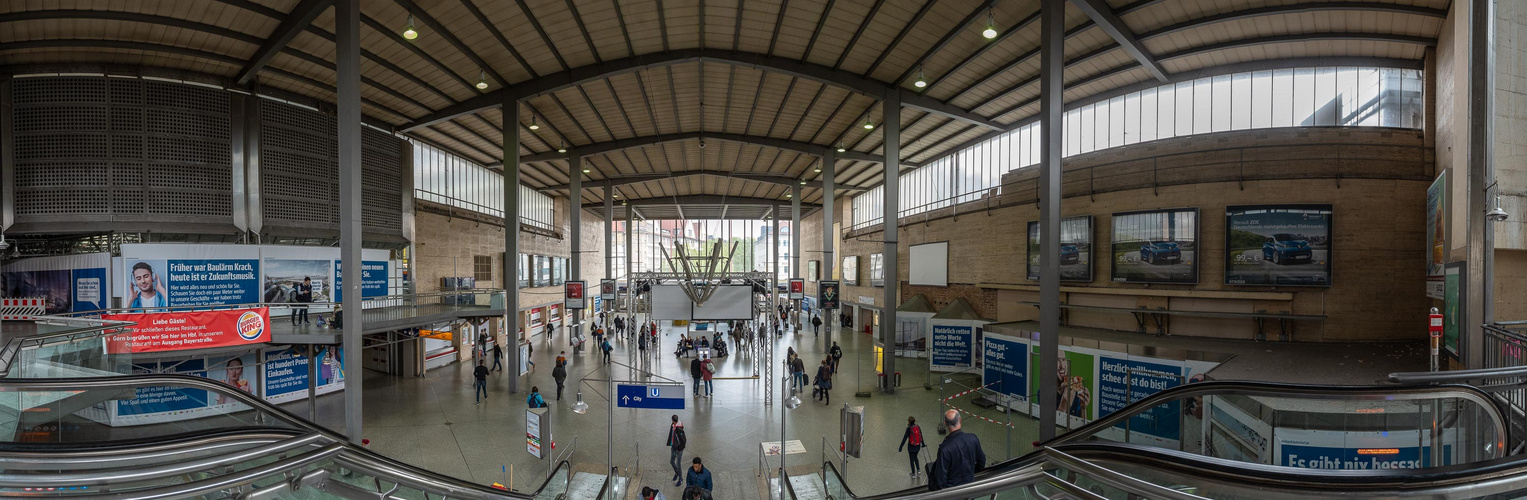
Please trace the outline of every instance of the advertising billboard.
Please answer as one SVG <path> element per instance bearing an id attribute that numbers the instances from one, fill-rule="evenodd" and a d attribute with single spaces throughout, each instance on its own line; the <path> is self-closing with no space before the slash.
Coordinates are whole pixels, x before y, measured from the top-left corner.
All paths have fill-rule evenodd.
<path id="1" fill-rule="evenodd" d="M 932 325 L 932 341 L 930 345 L 930 369 L 948 371 L 972 366 L 976 341 L 976 327 L 968 325 Z"/>
<path id="2" fill-rule="evenodd" d="M 1427 277 L 1439 277 L 1443 276 L 1448 254 L 1447 241 L 1447 213 L 1448 203 L 1447 172 L 1443 171 L 1434 181 L 1427 190 L 1426 205 L 1426 230 L 1427 246 L 1426 251 Z"/>
<path id="3" fill-rule="evenodd" d="M 844 256 L 840 267 L 842 278 L 842 285 L 855 286 L 859 285 L 858 260 L 858 256 Z"/>
<path id="4" fill-rule="evenodd" d="M 388 295 L 388 275 L 389 263 L 385 261 L 372 261 L 362 260 L 362 283 L 361 290 L 363 298 L 381 297 Z M 343 285 L 342 262 L 336 259 L 333 263 L 333 269 L 335 286 L 334 301 L 343 301 Z"/>
<path id="5" fill-rule="evenodd" d="M 816 282 L 820 280 L 820 261 L 816 260 L 810 260 L 807 264 L 806 280 L 810 282 Z"/>
<path id="6" fill-rule="evenodd" d="M 1280 285 L 1331 286 L 1332 205 L 1269 205 L 1265 206 L 1231 206 L 1226 209 L 1225 285 Z"/>
<path id="7" fill-rule="evenodd" d="M 872 287 L 885 287 L 883 254 L 870 254 L 870 276 L 869 280 Z"/>
<path id="8" fill-rule="evenodd" d="M 246 304 L 257 303 L 261 301 L 259 260 L 231 258 L 223 259 L 153 259 L 134 256 L 124 256 L 125 282 L 124 300 L 128 308 L 155 308 L 171 306 L 192 306 Z"/>
<path id="9" fill-rule="evenodd" d="M 1198 279 L 1197 241 L 1198 231 L 1198 211 L 1195 207 L 1112 214 L 1112 236 L 1111 277 L 1114 282 L 1180 284 L 1196 284 Z"/>
<path id="10" fill-rule="evenodd" d="M 267 258 L 262 261 L 264 275 L 262 296 L 265 303 L 299 303 L 298 296 L 306 287 L 310 287 L 311 295 L 311 302 L 331 302 L 335 292 L 332 270 L 334 266 L 333 261 L 322 259 L 279 259 Z"/>
<path id="11" fill-rule="evenodd" d="M 578 310 L 587 308 L 585 285 L 585 281 L 569 281 L 564 284 L 565 295 L 564 299 L 565 307 L 569 309 Z"/>
<path id="12" fill-rule="evenodd" d="M 613 301 L 616 297 L 616 280 L 612 279 L 602 279 L 600 282 L 600 299 L 604 301 Z"/>
<path id="13" fill-rule="evenodd" d="M 1079 282 L 1091 282 L 1093 278 L 1092 254 L 1093 233 L 1092 216 L 1062 218 L 1060 230 L 1060 281 Z M 1041 227 L 1039 221 L 1030 221 L 1027 227 L 1027 279 L 1039 281 L 1041 264 Z"/>
<path id="14" fill-rule="evenodd" d="M 836 309 L 840 308 L 841 303 L 839 281 L 820 281 L 818 288 L 818 299 L 819 307 L 823 309 Z"/>
<path id="15" fill-rule="evenodd" d="M 101 316 L 106 320 L 135 322 L 128 333 L 113 335 L 107 339 L 107 352 L 112 354 L 158 352 L 225 347 L 233 347 L 271 342 L 271 336 L 268 308 L 210 311 L 143 314 L 145 313 L 108 315 Z"/>
<path id="16" fill-rule="evenodd" d="M 799 278 L 793 278 L 788 281 L 788 298 L 791 300 L 802 300 L 804 297 L 804 280 Z"/>

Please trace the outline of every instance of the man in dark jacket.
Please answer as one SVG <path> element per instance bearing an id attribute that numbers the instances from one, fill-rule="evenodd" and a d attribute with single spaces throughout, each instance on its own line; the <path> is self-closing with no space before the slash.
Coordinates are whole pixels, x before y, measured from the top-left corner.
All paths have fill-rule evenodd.
<path id="1" fill-rule="evenodd" d="M 492 356 L 495 364 L 494 364 L 492 369 L 499 371 L 503 370 L 502 360 L 503 354 L 503 350 L 499 345 L 495 343 L 492 350 Z"/>
<path id="2" fill-rule="evenodd" d="M 839 363 L 843 355 L 843 351 L 838 345 L 836 341 L 834 341 L 832 346 L 829 351 L 830 361 L 831 367 L 834 373 L 838 370 Z"/>
<path id="3" fill-rule="evenodd" d="M 567 376 L 567 372 L 564 364 L 558 364 L 554 367 L 552 375 L 557 386 L 557 400 L 561 401 L 565 382 Z"/>
<path id="4" fill-rule="evenodd" d="M 948 410 L 944 416 L 944 424 L 949 430 L 949 434 L 939 445 L 936 461 L 932 465 L 932 469 L 929 479 L 929 490 L 934 491 L 966 484 L 974 481 L 974 475 L 985 468 L 986 459 L 978 437 L 961 431 L 961 418 L 957 410 Z"/>
<path id="5" fill-rule="evenodd" d="M 311 278 L 306 276 L 302 283 L 294 285 L 294 301 L 298 303 L 305 304 L 313 302 L 313 296 Z M 295 308 L 292 318 L 292 325 L 300 324 L 309 324 L 308 313 L 308 305 L 302 305 Z"/>
<path id="6" fill-rule="evenodd" d="M 473 373 L 475 380 L 474 396 L 476 403 L 480 405 L 482 399 L 486 399 L 487 395 L 486 386 L 486 381 L 489 370 L 480 359 L 478 364 L 474 369 Z"/>
<path id="7" fill-rule="evenodd" d="M 814 331 L 814 335 L 819 336 L 821 327 L 823 322 L 820 315 L 813 315 L 811 322 L 813 326 Z"/>
<path id="8" fill-rule="evenodd" d="M 694 389 L 693 394 L 698 398 L 700 395 L 700 389 L 702 384 L 703 372 L 702 361 L 697 357 L 691 360 L 690 369 L 691 376 L 694 382 Z"/>
<path id="9" fill-rule="evenodd" d="M 676 481 L 674 486 L 682 486 L 680 475 L 682 471 L 680 463 L 683 452 L 687 444 L 687 440 L 682 422 L 679 419 L 677 415 L 672 415 L 670 428 L 667 439 L 666 444 L 671 449 L 670 464 L 675 472 L 672 480 Z"/>
<path id="10" fill-rule="evenodd" d="M 692 466 L 686 474 L 686 487 L 697 487 L 706 491 L 713 491 L 713 484 L 711 471 L 703 466 L 702 461 L 700 457 L 694 457 L 692 461 Z"/>

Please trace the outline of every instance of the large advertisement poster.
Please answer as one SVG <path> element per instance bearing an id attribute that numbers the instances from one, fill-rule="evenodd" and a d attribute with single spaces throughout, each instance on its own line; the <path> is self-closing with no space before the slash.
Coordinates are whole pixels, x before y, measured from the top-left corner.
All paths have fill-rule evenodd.
<path id="1" fill-rule="evenodd" d="M 277 259 L 267 258 L 262 261 L 264 274 L 263 293 L 264 303 L 298 303 L 298 292 L 309 286 L 311 293 L 311 302 L 332 302 L 335 290 L 332 269 L 332 261 L 316 259 Z"/>
<path id="2" fill-rule="evenodd" d="M 840 287 L 838 281 L 821 281 L 818 287 L 819 294 L 818 300 L 821 309 L 837 309 L 841 307 L 840 296 Z"/>
<path id="3" fill-rule="evenodd" d="M 268 308 L 242 309 L 175 313 L 102 315 L 102 319 L 137 323 L 126 333 L 110 336 L 107 341 L 107 352 L 112 354 L 158 352 L 225 347 L 234 347 L 271 342 L 271 336 Z"/>
<path id="4" fill-rule="evenodd" d="M 870 263 L 870 276 L 869 280 L 872 287 L 885 287 L 884 269 L 883 254 L 871 254 L 869 259 Z"/>
<path id="5" fill-rule="evenodd" d="M 804 279 L 797 278 L 793 278 L 788 281 L 788 298 L 791 300 L 800 300 L 804 299 Z"/>
<path id="6" fill-rule="evenodd" d="M 1463 286 L 1463 280 L 1467 263 L 1460 262 L 1445 264 L 1443 283 L 1443 303 L 1444 328 L 1441 343 L 1442 350 L 1455 358 L 1459 358 L 1461 351 L 1461 336 L 1464 324 L 1466 292 Z"/>
<path id="7" fill-rule="evenodd" d="M 111 291 L 109 287 L 108 271 L 113 257 L 108 253 L 93 253 L 72 255 L 28 258 L 8 261 L 0 275 L 0 295 L 16 298 L 40 298 L 44 300 L 45 313 L 50 315 L 103 310 L 110 306 Z"/>
<path id="8" fill-rule="evenodd" d="M 1331 431 L 1279 427 L 1275 431 L 1275 465 L 1298 468 L 1333 470 L 1362 470 L 1415 469 L 1453 464 L 1456 450 L 1450 443 L 1457 442 L 1455 429 L 1448 429 L 1442 433 L 1442 463 L 1433 465 L 1431 454 L 1432 430 L 1357 431 L 1353 430 Z"/>
<path id="9" fill-rule="evenodd" d="M 305 398 L 309 383 L 308 372 L 308 357 L 300 351 L 293 348 L 268 349 L 265 353 L 265 372 L 263 394 L 267 401 L 278 403 Z M 317 360 L 315 371 L 319 381 L 314 391 L 320 395 L 339 390 L 344 387 L 343 363 L 343 349 L 326 346 L 319 346 L 315 356 Z"/>
<path id="10" fill-rule="evenodd" d="M 124 256 L 125 282 L 124 302 L 128 308 L 150 309 L 171 306 L 190 306 L 248 304 L 257 303 L 261 301 L 259 259 L 154 259 L 137 256 Z"/>
<path id="11" fill-rule="evenodd" d="M 1426 210 L 1427 266 L 1427 277 L 1439 277 L 1443 275 L 1448 254 L 1447 241 L 1447 172 L 1443 171 L 1434 181 L 1427 190 Z"/>
<path id="12" fill-rule="evenodd" d="M 810 260 L 807 264 L 806 280 L 809 282 L 816 282 L 820 281 L 820 261 L 816 260 Z"/>
<path id="13" fill-rule="evenodd" d="M 1092 250 L 1092 216 L 1062 218 L 1060 232 L 1060 272 L 1062 281 L 1079 282 L 1089 282 L 1093 281 Z M 1038 221 L 1030 221 L 1027 227 L 1027 279 L 1039 281 L 1041 265 L 1041 227 Z"/>
<path id="14" fill-rule="evenodd" d="M 604 301 L 613 301 L 616 297 L 616 280 L 612 279 L 602 279 L 600 282 L 600 298 Z"/>
<path id="15" fill-rule="evenodd" d="M 932 325 L 932 341 L 930 347 L 930 370 L 948 371 L 972 367 L 976 338 L 976 331 L 977 327 L 969 325 Z"/>
<path id="16" fill-rule="evenodd" d="M 564 303 L 566 308 L 574 310 L 586 309 L 585 290 L 585 282 L 581 281 L 571 281 L 564 284 L 565 292 Z"/>
<path id="17" fill-rule="evenodd" d="M 1195 284 L 1198 278 L 1197 259 L 1198 212 L 1196 208 L 1186 208 L 1112 214 L 1112 280 L 1118 282 L 1182 284 Z"/>
<path id="18" fill-rule="evenodd" d="M 1007 397 L 1008 407 L 1027 408 L 1030 386 L 1028 382 L 1029 364 L 1030 360 L 1028 342 L 1019 338 L 987 332 L 983 337 L 982 386 L 996 393 Z"/>
<path id="19" fill-rule="evenodd" d="M 1089 422 L 1094 419 L 1094 394 L 1096 390 L 1095 362 L 1096 358 L 1091 352 L 1061 346 L 1058 361 L 1057 377 L 1059 400 L 1057 407 L 1057 424 L 1067 428 L 1076 428 Z M 1040 366 L 1039 353 L 1039 344 L 1034 341 L 1030 365 L 1036 372 Z M 1030 394 L 1038 394 L 1040 378 L 1037 374 L 1030 378 Z"/>
<path id="20" fill-rule="evenodd" d="M 180 387 L 163 386 L 135 388 L 132 398 L 118 399 L 109 404 L 110 425 L 130 426 L 192 419 L 243 408 L 230 394 L 213 391 Z M 253 371 L 257 366 L 257 357 L 254 352 L 239 355 L 157 362 L 133 362 L 130 367 L 132 374 L 176 374 L 203 377 L 230 385 L 239 390 L 258 397 L 255 386 L 252 382 L 256 377 Z"/>
<path id="21" fill-rule="evenodd" d="M 1230 206 L 1226 212 L 1226 236 L 1225 285 L 1284 285 L 1331 286 L 1332 205 L 1275 205 L 1270 206 Z"/>
<path id="22" fill-rule="evenodd" d="M 844 256 L 840 267 L 842 274 L 842 285 L 855 286 L 859 285 L 858 260 L 858 256 Z"/>
<path id="23" fill-rule="evenodd" d="M 44 299 L 45 313 L 51 315 L 61 314 L 75 311 L 72 274 L 71 270 L 39 270 L 37 271 L 19 271 L 5 272 L 0 277 L 3 281 L 3 285 L 0 289 L 6 297 L 27 298 L 35 297 Z"/>
<path id="24" fill-rule="evenodd" d="M 370 261 L 362 260 L 362 285 L 361 289 L 363 298 L 380 297 L 388 295 L 389 262 L 385 261 Z M 333 260 L 334 294 L 336 302 L 343 300 L 343 286 L 342 261 Z"/>

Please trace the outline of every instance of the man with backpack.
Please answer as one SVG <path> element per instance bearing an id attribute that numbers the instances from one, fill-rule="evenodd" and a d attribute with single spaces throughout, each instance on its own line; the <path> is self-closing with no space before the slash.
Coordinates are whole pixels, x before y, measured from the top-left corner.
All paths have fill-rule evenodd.
<path id="1" fill-rule="evenodd" d="M 813 315 L 811 322 L 814 330 L 814 335 L 819 337 L 821 327 L 823 322 L 820 315 Z"/>
<path id="2" fill-rule="evenodd" d="M 843 351 L 838 345 L 835 340 L 829 352 L 831 367 L 834 374 L 838 369 L 839 363 L 843 355 Z"/>
<path id="3" fill-rule="evenodd" d="M 920 464 L 918 459 L 920 450 L 924 444 L 922 433 L 919 426 L 916 424 L 915 417 L 908 416 L 908 424 L 904 436 L 898 448 L 899 453 L 904 446 L 908 451 L 911 469 L 911 476 L 915 478 L 919 475 Z"/>
<path id="4" fill-rule="evenodd" d="M 710 398 L 713 392 L 713 388 L 714 364 L 710 357 L 705 357 L 701 364 L 702 370 L 702 376 L 705 389 L 705 397 Z"/>
<path id="5" fill-rule="evenodd" d="M 676 414 L 671 416 L 671 423 L 666 445 L 671 447 L 671 453 L 670 464 L 675 472 L 673 478 L 676 487 L 682 485 L 681 475 L 683 474 L 683 469 L 681 465 L 682 454 L 687 443 L 687 439 L 684 430 L 683 425 Z"/>
<path id="6" fill-rule="evenodd" d="M 543 397 L 539 393 L 538 387 L 533 386 L 530 394 L 527 398 L 527 404 L 528 408 L 544 408 L 548 406 Z"/>
<path id="7" fill-rule="evenodd" d="M 608 365 L 611 361 L 611 353 L 613 348 L 607 337 L 601 342 L 601 349 L 604 355 L 604 363 Z"/>
<path id="8" fill-rule="evenodd" d="M 703 374 L 703 367 L 700 358 L 696 357 L 691 360 L 690 367 L 690 373 L 694 383 L 694 387 L 693 394 L 696 398 L 700 398 L 700 393 Z"/>

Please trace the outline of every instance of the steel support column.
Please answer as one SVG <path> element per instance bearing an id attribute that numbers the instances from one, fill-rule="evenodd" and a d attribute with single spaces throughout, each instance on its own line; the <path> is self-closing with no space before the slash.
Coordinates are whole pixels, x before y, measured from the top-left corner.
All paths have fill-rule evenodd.
<path id="1" fill-rule="evenodd" d="M 1040 338 L 1041 346 L 1039 358 L 1040 418 L 1039 434 L 1041 442 L 1053 439 L 1056 433 L 1056 413 L 1058 398 L 1059 281 L 1059 247 L 1062 164 L 1063 64 L 1063 53 L 1065 0 L 1044 0 L 1041 9 L 1041 97 L 1041 165 L 1039 189 L 1041 220 Z"/>
<path id="2" fill-rule="evenodd" d="M 822 203 L 823 208 L 822 243 L 822 263 L 819 267 L 818 286 L 820 291 L 820 281 L 832 279 L 832 271 L 835 265 L 834 232 L 833 228 L 835 212 L 835 168 L 836 150 L 829 147 L 820 158 L 821 163 L 823 188 Z M 831 311 L 822 310 L 826 335 L 823 346 L 830 346 L 832 341 L 832 334 L 839 323 Z"/>
<path id="3" fill-rule="evenodd" d="M 513 341 L 507 350 L 507 360 L 512 370 L 507 382 L 507 392 L 513 394 L 518 392 L 519 381 L 520 351 L 518 347 L 520 340 L 519 311 L 519 241 L 520 197 L 519 180 L 520 174 L 518 125 L 519 107 L 515 98 L 510 96 L 504 100 L 502 129 L 503 165 L 503 203 L 504 225 L 503 282 L 501 287 L 507 291 L 504 302 L 507 334 Z M 530 342 L 530 336 L 526 335 L 524 341 Z"/>
<path id="4" fill-rule="evenodd" d="M 613 204 L 613 187 L 606 186 L 604 192 L 604 202 L 605 206 L 604 215 L 604 233 L 603 237 L 604 245 L 604 279 L 614 279 L 613 266 Z M 608 309 L 608 305 L 604 306 Z"/>
<path id="5" fill-rule="evenodd" d="M 569 201 L 569 222 L 570 256 L 569 260 L 570 272 L 569 280 L 574 281 L 581 280 L 581 226 L 582 200 L 582 156 L 574 155 L 569 158 L 569 176 L 570 180 Z M 577 320 L 571 323 L 577 326 L 568 330 L 569 335 L 583 331 L 584 310 L 579 310 L 575 313 Z M 567 311 L 565 302 L 563 311 Z"/>
<path id="6" fill-rule="evenodd" d="M 884 139 L 883 151 L 885 156 L 883 190 L 883 247 L 882 262 L 884 291 L 880 327 L 880 336 L 884 349 L 882 353 L 883 363 L 882 387 L 885 393 L 895 393 L 896 308 L 899 304 L 897 290 L 899 284 L 897 260 L 899 223 L 899 168 L 900 112 L 901 106 L 899 89 L 886 92 L 886 97 L 882 102 L 884 123 L 881 128 Z"/>
<path id="7" fill-rule="evenodd" d="M 1470 4 L 1469 43 L 1469 110 L 1467 115 L 1469 127 L 1467 222 L 1468 226 L 1467 309 L 1464 315 L 1466 322 L 1464 349 L 1467 368 L 1484 368 L 1483 325 L 1494 320 L 1493 293 L 1494 242 L 1493 225 L 1484 215 L 1494 206 L 1490 191 L 1495 182 L 1493 150 L 1495 71 L 1495 0 L 1472 0 Z"/>
<path id="8" fill-rule="evenodd" d="M 792 279 L 804 277 L 800 266 L 801 241 L 802 237 L 801 226 L 801 204 L 802 190 L 799 184 L 791 186 L 791 214 L 792 222 L 791 226 L 792 235 L 790 239 L 790 256 L 789 265 L 791 266 L 789 275 Z M 801 323 L 799 303 L 795 316 L 795 326 L 800 327 Z M 805 321 L 809 323 L 809 318 Z"/>
<path id="9" fill-rule="evenodd" d="M 343 285 L 341 305 L 349 317 L 343 324 L 342 333 L 343 357 L 346 385 L 344 396 L 345 410 L 345 434 L 352 443 L 360 445 L 362 438 L 363 390 L 362 345 L 362 213 L 361 114 L 360 73 L 360 0 L 336 0 L 335 5 L 336 74 L 340 228 L 340 249 Z"/>

